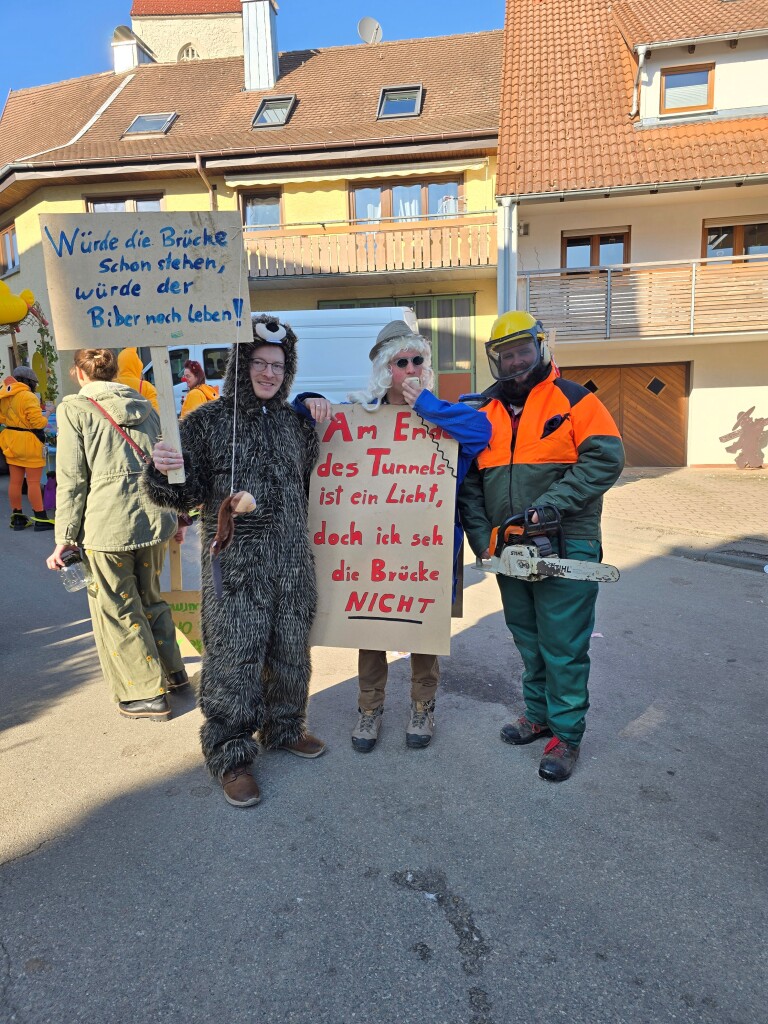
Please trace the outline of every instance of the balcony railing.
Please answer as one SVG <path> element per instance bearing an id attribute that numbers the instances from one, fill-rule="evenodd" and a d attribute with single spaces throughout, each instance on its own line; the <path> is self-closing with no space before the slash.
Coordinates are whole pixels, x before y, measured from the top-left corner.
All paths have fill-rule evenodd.
<path id="1" fill-rule="evenodd" d="M 660 337 L 737 334 L 768 331 L 768 255 L 755 255 L 650 263 L 637 263 L 591 268 L 587 271 L 558 269 L 524 272 L 518 278 L 518 301 L 521 307 L 534 312 L 547 326 L 556 328 L 558 340 L 641 339 Z"/>
<path id="2" fill-rule="evenodd" d="M 375 222 L 332 222 L 296 225 L 281 229 L 245 229 L 244 236 L 248 262 L 249 277 L 261 279 L 333 275 L 352 275 L 470 268 L 495 267 L 497 262 L 496 215 L 491 210 L 475 214 L 462 214 L 454 217 L 406 222 L 392 219 Z"/>

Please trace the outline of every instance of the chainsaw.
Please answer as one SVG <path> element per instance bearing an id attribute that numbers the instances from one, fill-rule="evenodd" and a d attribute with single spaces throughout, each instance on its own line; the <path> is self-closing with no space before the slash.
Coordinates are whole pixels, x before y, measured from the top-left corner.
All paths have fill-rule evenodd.
<path id="1" fill-rule="evenodd" d="M 532 506 L 524 512 L 510 517 L 492 533 L 490 549 L 492 554 L 488 564 L 478 557 L 476 561 L 476 569 L 514 577 L 531 583 L 550 578 L 560 578 L 578 581 L 615 582 L 620 578 L 618 568 L 607 564 L 563 558 L 554 552 L 552 540 L 557 539 L 557 552 L 566 552 L 565 540 L 559 511 L 552 505 Z"/>

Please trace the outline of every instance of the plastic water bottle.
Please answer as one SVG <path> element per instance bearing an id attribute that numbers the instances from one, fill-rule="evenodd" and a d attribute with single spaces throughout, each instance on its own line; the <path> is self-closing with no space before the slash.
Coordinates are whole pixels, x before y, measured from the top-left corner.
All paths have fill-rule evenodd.
<path id="1" fill-rule="evenodd" d="M 65 589 L 71 593 L 84 589 L 92 582 L 92 578 L 85 570 L 80 553 L 76 551 L 68 551 L 61 556 L 64 563 L 64 568 L 60 570 L 60 576 Z"/>

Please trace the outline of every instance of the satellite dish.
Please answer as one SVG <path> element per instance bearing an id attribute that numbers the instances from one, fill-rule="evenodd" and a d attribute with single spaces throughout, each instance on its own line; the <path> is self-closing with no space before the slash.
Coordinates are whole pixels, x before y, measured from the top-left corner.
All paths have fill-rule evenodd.
<path id="1" fill-rule="evenodd" d="M 382 38 L 382 30 L 381 26 L 376 19 L 365 15 L 359 22 L 357 26 L 358 34 L 362 41 L 368 44 L 379 43 Z"/>

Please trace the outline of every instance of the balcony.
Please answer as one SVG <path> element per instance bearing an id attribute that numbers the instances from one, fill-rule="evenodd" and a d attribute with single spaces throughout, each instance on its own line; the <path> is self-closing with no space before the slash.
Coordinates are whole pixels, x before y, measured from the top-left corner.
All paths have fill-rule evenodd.
<path id="1" fill-rule="evenodd" d="M 295 283 L 297 278 L 327 279 L 334 282 L 343 277 L 386 281 L 403 274 L 429 275 L 430 279 L 450 277 L 494 275 L 497 262 L 496 215 L 492 210 L 473 214 L 462 214 L 455 217 L 406 222 L 394 219 L 375 222 L 332 222 L 295 225 L 280 229 L 244 229 L 249 279 L 268 282 L 273 286 L 282 281 Z"/>
<path id="2" fill-rule="evenodd" d="M 768 256 L 757 255 L 649 263 L 637 263 L 591 268 L 588 272 L 559 269 L 523 272 L 518 277 L 518 300 L 520 307 L 530 310 L 549 328 L 556 328 L 557 341 L 641 340 L 683 337 L 707 337 L 768 332 Z"/>

